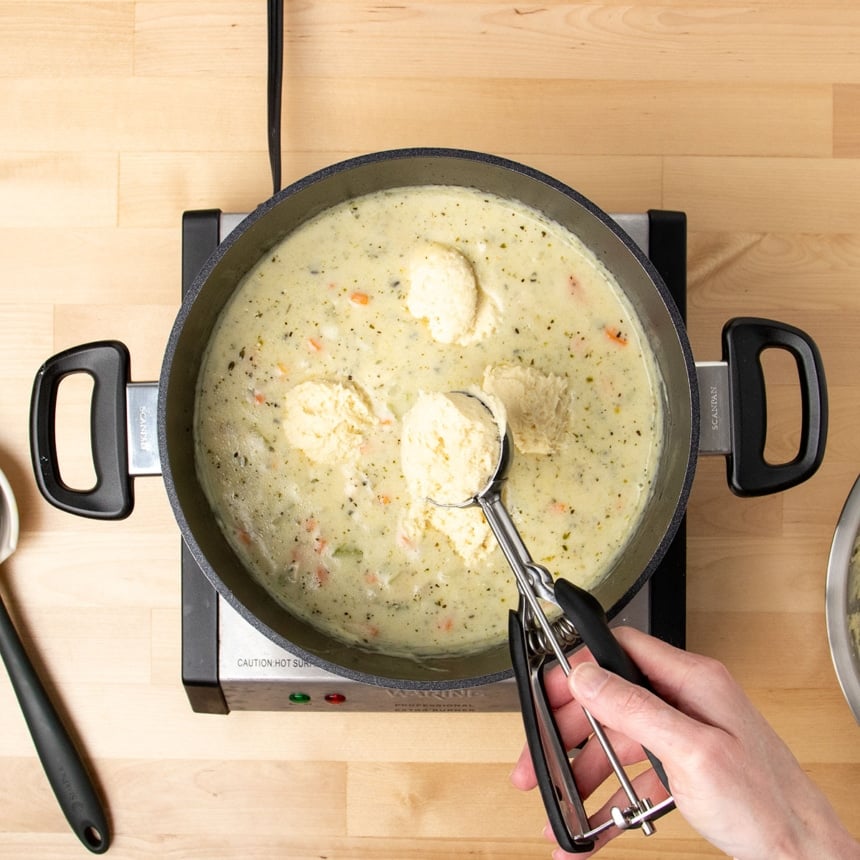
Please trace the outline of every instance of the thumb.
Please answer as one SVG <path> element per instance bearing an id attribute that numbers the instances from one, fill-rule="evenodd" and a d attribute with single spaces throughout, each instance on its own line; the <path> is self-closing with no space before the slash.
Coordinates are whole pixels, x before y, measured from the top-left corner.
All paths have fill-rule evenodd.
<path id="1" fill-rule="evenodd" d="M 647 748 L 661 759 L 670 760 L 678 755 L 681 748 L 691 743 L 698 724 L 643 687 L 633 684 L 592 662 L 584 662 L 575 667 L 567 679 L 572 695 L 599 722 L 608 728 L 618 731 Z"/>

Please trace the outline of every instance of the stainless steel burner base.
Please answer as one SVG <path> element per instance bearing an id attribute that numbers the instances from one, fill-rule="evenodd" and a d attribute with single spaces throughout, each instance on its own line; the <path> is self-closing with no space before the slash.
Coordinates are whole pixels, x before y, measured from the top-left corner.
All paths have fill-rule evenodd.
<path id="1" fill-rule="evenodd" d="M 334 674 L 303 660 L 280 647 L 250 625 L 223 599 L 219 598 L 219 650 L 218 669 L 221 689 L 230 710 L 329 710 L 411 712 L 469 711 L 494 712 L 519 710 L 518 694 L 513 678 L 485 685 L 453 690 L 402 690 L 358 683 Z M 627 625 L 648 630 L 650 614 L 650 590 L 646 587 L 635 596 L 623 613 L 613 621 L 613 625 Z"/>

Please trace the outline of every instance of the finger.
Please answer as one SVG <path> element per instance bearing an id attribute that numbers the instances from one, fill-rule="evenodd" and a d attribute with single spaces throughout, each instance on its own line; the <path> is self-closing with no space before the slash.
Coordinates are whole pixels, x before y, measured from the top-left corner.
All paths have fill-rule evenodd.
<path id="1" fill-rule="evenodd" d="M 586 799 L 613 774 L 613 768 L 602 745 L 596 737 L 592 736 L 573 760 L 572 767 L 576 784 L 582 798 Z M 641 744 L 611 730 L 604 730 L 607 739 L 611 745 L 620 764 L 625 767 L 642 761 L 646 758 Z"/>
<path id="2" fill-rule="evenodd" d="M 619 642 L 637 666 L 648 678 L 660 696 L 674 703 L 684 692 L 690 684 L 691 675 L 698 669 L 702 658 L 698 655 L 673 646 L 634 628 L 620 627 L 613 631 Z"/>
<path id="3" fill-rule="evenodd" d="M 583 799 L 588 798 L 613 772 L 612 767 L 601 744 L 593 734 L 586 742 L 574 748 L 568 747 L 572 752 L 572 760 L 571 765 L 578 790 Z M 603 730 L 619 761 L 624 767 L 644 761 L 645 757 L 641 744 L 609 730 Z M 529 749 L 526 745 L 522 751 L 510 775 L 510 781 L 517 789 L 529 791 L 536 787 L 537 779 Z"/>
<path id="4" fill-rule="evenodd" d="M 680 712 L 644 688 L 629 682 L 593 663 L 581 663 L 569 677 L 571 692 L 598 722 L 640 743 L 664 761 L 690 754 L 695 750 L 695 741 L 701 729 L 701 724 Z"/>
<path id="5" fill-rule="evenodd" d="M 571 701 L 555 711 L 554 716 L 566 750 L 570 750 L 577 747 L 586 740 L 591 732 L 591 727 L 581 707 L 578 703 Z M 537 783 L 534 767 L 529 749 L 526 744 L 521 752 L 510 776 L 510 780 L 515 787 L 522 790 L 531 790 Z M 568 690 L 568 699 L 570 694 Z"/>
<path id="6" fill-rule="evenodd" d="M 647 798 L 655 805 L 668 797 L 667 792 L 654 771 L 650 769 L 638 775 L 631 781 L 637 796 L 641 798 Z M 612 819 L 612 808 L 616 807 L 623 810 L 628 808 L 630 804 L 626 792 L 620 787 L 599 809 L 588 816 L 590 827 L 595 828 Z M 571 854 L 557 848 L 552 855 L 555 860 L 580 860 L 594 856 L 609 842 L 626 831 L 613 825 L 603 831 L 595 837 L 595 847 L 591 852 Z M 551 827 L 548 823 L 543 834 L 550 840 L 554 839 Z"/>
<path id="7" fill-rule="evenodd" d="M 660 781 L 653 769 L 648 769 L 631 780 L 633 790 L 638 798 L 647 798 L 654 806 L 668 797 L 668 793 Z M 612 809 L 617 808 L 625 811 L 630 805 L 629 797 L 623 788 L 618 788 L 608 800 L 596 811 L 589 816 L 590 826 L 596 827 L 612 819 Z M 623 831 L 614 826 L 608 831 L 613 837 Z"/>
<path id="8" fill-rule="evenodd" d="M 527 791 L 534 789 L 537 784 L 536 774 L 530 752 L 528 746 L 524 746 L 519 756 L 509 777 L 510 781 L 514 787 L 520 790 Z"/>
<path id="9" fill-rule="evenodd" d="M 737 720 L 739 709 L 749 709 L 748 701 L 724 665 L 714 659 L 682 650 L 633 628 L 619 627 L 615 632 L 619 642 L 647 678 L 652 687 L 659 696 L 685 713 L 704 723 L 718 727 L 729 725 Z"/>
<path id="10" fill-rule="evenodd" d="M 556 847 L 551 856 L 555 860 L 588 860 L 596 855 L 612 840 L 618 836 L 623 832 L 614 826 L 604 830 L 592 839 L 594 846 L 592 850 L 585 852 L 578 851 L 574 853 L 565 852 L 561 847 Z M 544 837 L 550 841 L 556 841 L 551 827 L 548 822 L 544 831 Z"/>
<path id="11" fill-rule="evenodd" d="M 569 853 L 558 847 L 552 852 L 552 860 L 586 860 L 593 857 L 613 838 L 618 835 L 618 831 L 610 834 L 608 831 L 599 835 L 595 840 L 595 846 L 593 850 L 583 853 L 579 852 L 575 853 Z M 548 839 L 553 840 L 553 836 L 550 828 L 547 828 L 546 835 Z"/>
<path id="12" fill-rule="evenodd" d="M 553 708 L 557 708 L 571 701 L 571 696 L 566 675 L 560 666 L 556 664 L 552 668 L 545 672 L 543 678 L 548 700 Z M 581 647 L 568 657 L 568 663 L 572 668 L 585 661 L 594 660 L 587 648 Z"/>

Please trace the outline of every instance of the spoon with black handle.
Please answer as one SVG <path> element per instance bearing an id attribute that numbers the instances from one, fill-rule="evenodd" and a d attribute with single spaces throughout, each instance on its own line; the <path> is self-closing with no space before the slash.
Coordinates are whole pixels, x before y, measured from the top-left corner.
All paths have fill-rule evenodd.
<path id="1" fill-rule="evenodd" d="M 26 652 L 5 606 L 0 597 L 0 651 L 42 764 L 60 806 L 72 829 L 87 849 L 98 855 L 108 850 L 110 835 L 106 816 L 87 771 L 74 744 L 51 701 Z M 19 524 L 17 507 L 11 487 L 5 475 L 0 470 L 0 563 L 8 559 L 17 547 Z"/>

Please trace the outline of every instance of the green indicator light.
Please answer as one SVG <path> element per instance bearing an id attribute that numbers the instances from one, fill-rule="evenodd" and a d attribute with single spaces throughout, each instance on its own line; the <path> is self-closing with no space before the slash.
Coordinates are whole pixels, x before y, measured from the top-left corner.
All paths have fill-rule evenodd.
<path id="1" fill-rule="evenodd" d="M 289 701 L 296 704 L 304 704 L 310 702 L 311 698 L 309 694 L 301 692 L 296 692 L 289 694 Z"/>

